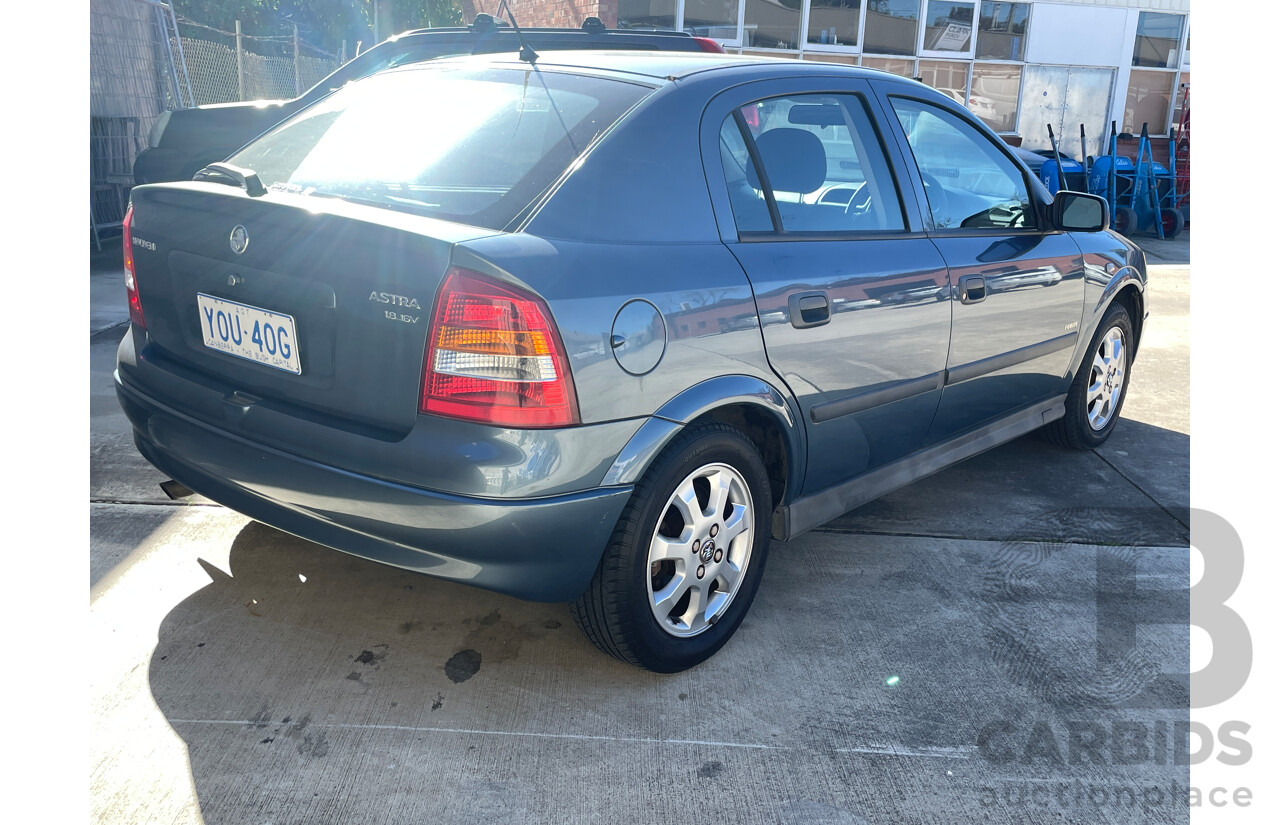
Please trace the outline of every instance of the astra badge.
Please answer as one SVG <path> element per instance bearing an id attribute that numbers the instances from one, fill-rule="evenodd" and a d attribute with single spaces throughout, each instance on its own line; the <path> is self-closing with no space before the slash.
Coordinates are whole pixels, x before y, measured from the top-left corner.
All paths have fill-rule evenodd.
<path id="1" fill-rule="evenodd" d="M 229 238 L 230 246 L 233 252 L 238 255 L 243 253 L 247 248 L 249 241 L 249 237 L 246 228 L 242 225 L 237 225 L 232 230 Z"/>

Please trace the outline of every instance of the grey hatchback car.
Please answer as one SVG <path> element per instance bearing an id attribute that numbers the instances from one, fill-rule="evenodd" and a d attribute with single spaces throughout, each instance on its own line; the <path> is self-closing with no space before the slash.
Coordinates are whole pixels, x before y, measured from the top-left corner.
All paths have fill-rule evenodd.
<path id="1" fill-rule="evenodd" d="M 1073 449 L 1099 446 L 1117 425 L 1145 316 L 1143 253 L 1108 229 L 1105 202 L 1081 193 L 1048 194 L 989 129 L 947 98 L 916 82 L 853 67 L 721 55 L 579 52 L 527 63 L 510 56 L 448 60 L 387 71 L 347 86 L 186 182 L 135 187 L 124 229 L 131 328 L 118 349 L 117 390 L 143 456 L 182 484 L 264 523 L 360 557 L 526 599 L 569 602 L 578 625 L 601 650 L 643 668 L 672 673 L 706 660 L 735 633 L 756 594 L 769 548 L 902 485 L 1037 428 Z"/>

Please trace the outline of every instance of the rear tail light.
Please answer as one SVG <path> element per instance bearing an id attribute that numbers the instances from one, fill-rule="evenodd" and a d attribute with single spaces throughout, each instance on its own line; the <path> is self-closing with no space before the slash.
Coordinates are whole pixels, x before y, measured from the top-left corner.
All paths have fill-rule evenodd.
<path id="1" fill-rule="evenodd" d="M 700 48 L 703 52 L 718 53 L 725 53 L 725 49 L 715 40 L 707 37 L 695 37 L 694 39 L 698 44 Z"/>
<path id="2" fill-rule="evenodd" d="M 133 208 L 131 204 L 127 210 L 122 224 L 123 262 L 125 273 L 125 283 L 129 306 L 129 313 L 131 322 L 141 328 L 145 328 L 146 324 L 141 305 L 136 280 L 134 262 L 132 252 L 132 230 Z"/>
<path id="3" fill-rule="evenodd" d="M 547 428 L 579 423 L 575 392 L 565 351 L 546 304 L 533 294 L 482 275 L 455 267 L 449 270 L 437 298 L 427 344 L 421 412 L 516 428 Z"/>

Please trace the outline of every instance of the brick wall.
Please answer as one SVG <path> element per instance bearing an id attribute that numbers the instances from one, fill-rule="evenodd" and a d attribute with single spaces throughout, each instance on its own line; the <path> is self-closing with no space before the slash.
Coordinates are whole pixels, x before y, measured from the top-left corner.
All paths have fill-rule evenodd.
<path id="1" fill-rule="evenodd" d="M 587 17 L 598 16 L 609 26 L 616 25 L 617 11 L 616 0 L 526 0 L 514 8 L 517 20 L 522 27 L 548 27 L 579 28 Z M 603 15 L 606 6 L 611 7 L 612 15 L 612 22 Z"/>

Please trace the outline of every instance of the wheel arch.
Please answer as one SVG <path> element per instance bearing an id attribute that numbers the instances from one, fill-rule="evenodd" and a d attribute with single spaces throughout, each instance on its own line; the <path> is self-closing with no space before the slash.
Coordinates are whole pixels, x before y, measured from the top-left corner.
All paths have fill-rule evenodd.
<path id="1" fill-rule="evenodd" d="M 710 379 L 687 389 L 665 404 L 633 435 L 604 476 L 601 486 L 633 484 L 641 478 L 655 459 L 677 434 L 702 422 L 717 420 L 741 430 L 759 449 L 769 474 L 775 509 L 787 501 L 803 477 L 805 449 L 804 435 L 797 407 L 792 399 L 764 380 L 753 376 L 731 375 Z"/>
<path id="2" fill-rule="evenodd" d="M 1146 312 L 1145 277 L 1134 265 L 1126 265 L 1117 270 L 1110 278 L 1094 302 L 1091 309 L 1085 313 L 1085 318 L 1072 360 L 1070 378 L 1086 356 L 1089 344 L 1110 307 L 1118 303 L 1125 308 L 1130 317 L 1134 333 L 1133 353 L 1136 357 L 1144 326 Z"/>

